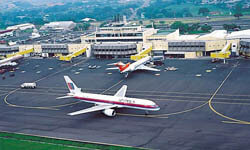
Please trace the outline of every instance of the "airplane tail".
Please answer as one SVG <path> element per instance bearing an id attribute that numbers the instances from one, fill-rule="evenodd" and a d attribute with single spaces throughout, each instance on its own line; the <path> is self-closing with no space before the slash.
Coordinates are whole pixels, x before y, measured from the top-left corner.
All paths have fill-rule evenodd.
<path id="1" fill-rule="evenodd" d="M 81 88 L 78 88 L 74 83 L 68 76 L 64 76 L 65 81 L 70 92 L 71 93 L 75 94 L 76 93 L 80 93 L 81 92 Z"/>
<path id="2" fill-rule="evenodd" d="M 117 67 L 113 68 L 108 68 L 105 70 L 110 70 L 119 69 L 120 72 L 122 72 L 127 68 L 129 68 L 127 67 L 131 64 L 129 63 L 125 64 L 120 61 L 120 62 L 109 64 L 107 65 L 109 66 L 113 65 Z"/>
<path id="3" fill-rule="evenodd" d="M 119 69 L 121 73 L 126 69 L 129 67 L 130 63 L 128 63 L 122 66 L 119 66 Z"/>
<path id="4" fill-rule="evenodd" d="M 116 67 L 121 66 L 126 65 L 120 61 L 116 63 L 106 64 L 109 66 L 118 66 Z"/>

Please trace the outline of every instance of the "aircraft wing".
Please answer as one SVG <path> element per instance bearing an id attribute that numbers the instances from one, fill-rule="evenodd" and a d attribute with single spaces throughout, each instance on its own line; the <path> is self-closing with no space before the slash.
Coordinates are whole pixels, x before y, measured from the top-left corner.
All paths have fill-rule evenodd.
<path id="1" fill-rule="evenodd" d="M 135 69 L 139 70 L 143 70 L 156 71 L 161 71 L 158 69 L 149 67 L 144 65 L 141 65 Z"/>
<path id="2" fill-rule="evenodd" d="M 65 96 L 55 98 L 58 99 L 62 99 L 75 97 L 72 95 L 67 95 Z"/>
<path id="3" fill-rule="evenodd" d="M 125 96 L 127 89 L 127 85 L 123 85 L 121 89 L 119 91 L 118 90 L 114 96 L 121 97 L 125 97 Z"/>
<path id="4" fill-rule="evenodd" d="M 104 70 L 119 70 L 119 67 L 114 67 L 112 68 L 107 68 Z"/>
<path id="5" fill-rule="evenodd" d="M 118 106 L 115 105 L 97 105 L 89 108 L 74 112 L 70 113 L 67 114 L 71 116 L 87 113 L 97 111 L 108 109 L 114 108 Z"/>
<path id="6" fill-rule="evenodd" d="M 16 66 L 18 64 L 15 62 L 5 62 L 7 63 L 3 63 L 1 64 L 0 62 L 0 67 L 5 66 Z"/>

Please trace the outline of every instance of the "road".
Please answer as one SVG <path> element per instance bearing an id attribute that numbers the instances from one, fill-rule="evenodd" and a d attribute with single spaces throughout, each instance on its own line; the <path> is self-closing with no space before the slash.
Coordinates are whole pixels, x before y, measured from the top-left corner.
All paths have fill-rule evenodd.
<path id="1" fill-rule="evenodd" d="M 142 9 L 149 6 L 150 2 L 150 0 L 144 0 L 144 2 L 142 6 L 135 9 L 130 8 L 132 9 L 130 9 L 132 13 L 132 14 L 129 19 L 129 20 L 133 20 L 136 19 L 137 11 L 140 9 Z"/>

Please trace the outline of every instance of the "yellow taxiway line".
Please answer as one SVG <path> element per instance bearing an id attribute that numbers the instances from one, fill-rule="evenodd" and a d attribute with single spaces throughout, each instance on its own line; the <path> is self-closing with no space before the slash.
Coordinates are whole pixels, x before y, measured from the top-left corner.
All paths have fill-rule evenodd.
<path id="1" fill-rule="evenodd" d="M 211 110 L 218 115 L 226 119 L 227 119 L 231 121 L 222 121 L 225 123 L 229 123 L 242 124 L 246 124 L 250 125 L 250 122 L 237 119 L 227 116 L 226 116 L 219 112 L 215 110 L 212 104 L 212 100 L 213 100 L 215 96 L 227 80 L 230 76 L 236 67 L 236 66 L 232 68 L 232 69 L 220 85 L 216 90 L 209 100 L 208 103 Z"/>

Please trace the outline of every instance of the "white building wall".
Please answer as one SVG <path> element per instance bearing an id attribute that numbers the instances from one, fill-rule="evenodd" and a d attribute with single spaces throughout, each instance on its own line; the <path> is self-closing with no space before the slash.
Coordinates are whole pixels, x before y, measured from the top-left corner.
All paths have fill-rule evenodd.
<path id="1" fill-rule="evenodd" d="M 85 44 L 68 44 L 68 49 L 69 53 L 72 53 L 83 49 L 87 46 Z"/>
<path id="2" fill-rule="evenodd" d="M 16 29 L 23 30 L 35 28 L 35 25 L 28 23 L 26 24 L 22 24 L 8 27 L 7 28 L 6 30 L 18 30 Z"/>

